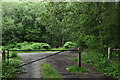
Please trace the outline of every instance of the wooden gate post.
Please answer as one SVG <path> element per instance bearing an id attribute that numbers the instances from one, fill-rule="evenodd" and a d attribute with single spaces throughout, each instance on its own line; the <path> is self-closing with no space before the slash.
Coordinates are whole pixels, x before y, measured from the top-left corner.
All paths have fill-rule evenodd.
<path id="1" fill-rule="evenodd" d="M 81 67 L 81 50 L 82 49 L 78 48 L 78 66 Z"/>
<path id="2" fill-rule="evenodd" d="M 110 59 L 110 48 L 108 48 L 108 59 Z"/>
<path id="3" fill-rule="evenodd" d="M 9 50 L 7 50 L 7 64 L 9 64 Z"/>
<path id="4" fill-rule="evenodd" d="M 2 62 L 5 63 L 6 62 L 5 59 L 6 61 L 5 56 L 5 49 L 2 49 Z"/>

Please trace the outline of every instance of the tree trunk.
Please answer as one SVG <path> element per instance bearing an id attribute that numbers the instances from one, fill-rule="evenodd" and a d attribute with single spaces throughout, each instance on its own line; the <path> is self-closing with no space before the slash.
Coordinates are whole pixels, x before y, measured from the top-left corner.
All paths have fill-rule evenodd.
<path id="1" fill-rule="evenodd" d="M 102 18 L 101 14 L 101 10 L 98 2 L 97 1 L 96 6 L 98 10 L 98 16 L 99 22 L 98 20 L 100 26 L 102 24 L 102 20 L 101 16 Z M 100 38 L 101 44 L 102 45 L 103 45 L 103 41 L 102 36 L 103 38 L 102 34 L 102 30 L 100 30 L 99 31 Z M 100 28 L 102 29 L 102 27 Z"/>

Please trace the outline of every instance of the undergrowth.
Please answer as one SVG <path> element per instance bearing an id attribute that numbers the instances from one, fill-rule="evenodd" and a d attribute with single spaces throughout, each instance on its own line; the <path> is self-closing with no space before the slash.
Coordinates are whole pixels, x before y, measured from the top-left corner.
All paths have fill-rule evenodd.
<path id="1" fill-rule="evenodd" d="M 17 74 L 20 73 L 21 71 L 20 71 L 20 68 L 16 68 L 20 66 L 21 63 L 23 63 L 23 61 L 20 60 L 20 57 L 16 53 L 13 53 L 10 55 L 9 64 L 8 63 L 7 59 L 5 63 L 2 63 L 2 78 L 3 80 L 6 80 L 10 78 L 15 78 L 15 74 Z M 22 69 L 22 68 L 21 69 Z"/>
<path id="2" fill-rule="evenodd" d="M 82 63 L 84 63 L 92 66 L 98 71 L 103 73 L 103 75 L 109 76 L 115 78 L 119 78 L 120 80 L 119 75 L 119 62 L 114 60 L 108 60 L 107 55 L 106 56 L 107 52 L 103 51 L 93 50 L 87 50 L 87 53 L 86 54 L 82 54 Z M 72 58 L 73 61 L 77 61 L 78 60 L 77 57 Z"/>

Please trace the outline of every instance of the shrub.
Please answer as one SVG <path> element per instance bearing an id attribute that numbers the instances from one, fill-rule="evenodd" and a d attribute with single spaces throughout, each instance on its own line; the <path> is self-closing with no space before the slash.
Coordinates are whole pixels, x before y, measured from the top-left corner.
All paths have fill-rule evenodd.
<path id="1" fill-rule="evenodd" d="M 0 50 L 4 49 L 5 47 L 4 46 L 0 46 Z"/>
<path id="2" fill-rule="evenodd" d="M 31 48 L 35 50 L 40 49 L 41 49 L 41 43 L 35 43 L 31 45 Z"/>
<path id="3" fill-rule="evenodd" d="M 20 69 L 15 67 L 18 67 L 22 62 L 24 62 L 18 59 L 9 59 L 9 65 L 7 65 L 4 63 L 2 67 L 2 78 L 6 80 L 8 80 L 5 78 L 15 78 L 15 74 L 20 72 L 18 70 Z"/>
<path id="4" fill-rule="evenodd" d="M 22 43 L 21 42 L 21 46 L 25 46 L 30 44 L 29 43 L 25 41 Z"/>
<path id="5" fill-rule="evenodd" d="M 96 49 L 92 50 L 91 49 L 89 50 L 88 48 L 87 53 L 88 54 L 82 54 L 82 62 L 86 64 L 91 65 L 95 67 L 97 71 L 101 72 L 105 75 L 107 76 L 111 76 L 115 78 L 118 78 L 119 72 L 118 68 L 119 68 L 118 62 L 117 64 L 116 61 L 112 60 L 110 62 L 107 58 L 107 56 L 102 55 L 106 53 L 105 51 L 103 52 L 104 51 L 94 50 Z"/>
<path id="6" fill-rule="evenodd" d="M 11 66 L 15 67 L 18 67 L 23 61 L 20 60 L 16 58 L 17 59 L 9 59 L 9 66 L 13 67 Z"/>
<path id="7" fill-rule="evenodd" d="M 36 42 L 29 42 L 30 45 L 34 44 Z"/>
<path id="8" fill-rule="evenodd" d="M 15 47 L 15 44 L 10 44 L 6 46 L 6 49 L 10 49 Z"/>
<path id="9" fill-rule="evenodd" d="M 7 49 L 18 50 L 31 50 L 44 49 L 50 49 L 51 48 L 49 44 L 45 43 L 41 43 L 29 42 L 29 43 L 25 41 L 26 42 L 21 43 L 17 43 L 16 45 L 11 44 L 7 46 Z"/>
<path id="10" fill-rule="evenodd" d="M 23 46 L 22 45 L 21 50 L 32 50 L 34 49 L 30 46 L 32 45 L 25 45 L 27 46 Z"/>
<path id="11" fill-rule="evenodd" d="M 16 49 L 20 49 L 21 47 L 21 43 L 17 43 L 15 47 Z"/>
<path id="12" fill-rule="evenodd" d="M 31 46 L 31 48 L 36 50 L 39 49 L 50 49 L 51 48 L 49 44 L 45 43 L 33 43 Z"/>
<path id="13" fill-rule="evenodd" d="M 70 48 L 74 48 L 76 44 L 70 41 L 68 42 L 66 42 L 63 47 L 67 49 Z"/>
<path id="14" fill-rule="evenodd" d="M 41 48 L 46 49 L 50 49 L 51 48 L 49 44 L 45 43 L 41 43 Z"/>
<path id="15" fill-rule="evenodd" d="M 27 46 L 31 44 L 25 41 L 22 43 L 17 43 L 15 46 L 15 48 L 21 49 L 23 46 Z"/>
<path id="16" fill-rule="evenodd" d="M 10 58 L 18 57 L 17 53 L 13 52 L 12 52 L 10 56 Z"/>

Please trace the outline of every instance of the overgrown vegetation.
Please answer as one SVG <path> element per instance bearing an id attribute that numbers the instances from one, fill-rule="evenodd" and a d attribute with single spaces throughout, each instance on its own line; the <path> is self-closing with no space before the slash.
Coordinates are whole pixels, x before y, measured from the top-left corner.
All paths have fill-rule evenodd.
<path id="1" fill-rule="evenodd" d="M 20 68 L 18 68 L 23 61 L 20 60 L 20 56 L 19 58 L 16 53 L 13 53 L 10 55 L 9 64 L 8 66 L 8 61 L 5 62 L 7 63 L 2 63 L 2 78 L 6 80 L 6 79 L 11 78 L 15 78 L 15 74 L 17 74 L 21 72 L 20 69 Z M 21 68 L 21 69 L 22 69 L 23 68 Z"/>
<path id="2" fill-rule="evenodd" d="M 9 56 L 11 58 L 13 58 L 18 57 L 18 56 L 16 52 L 12 52 Z"/>
<path id="3" fill-rule="evenodd" d="M 119 34 L 120 34 L 119 28 L 120 24 L 118 20 L 120 20 L 118 12 L 119 12 L 120 4 L 115 2 L 111 3 L 94 3 L 86 2 L 88 3 L 69 2 L 63 3 L 65 2 L 55 2 L 57 3 L 51 2 L 39 3 L 29 2 L 25 3 L 9 2 L 3 2 L 2 5 L 3 14 L 2 23 L 2 36 L 3 45 L 13 44 L 14 43 L 18 43 L 26 41 L 30 42 L 47 43 L 51 45 L 53 47 L 59 46 L 63 46 L 65 42 L 69 41 L 76 42 L 77 46 L 94 48 L 104 48 L 109 47 L 114 48 L 118 48 L 120 47 L 120 43 L 119 38 L 120 38 Z M 58 7 L 55 6 L 57 5 Z"/>
<path id="4" fill-rule="evenodd" d="M 47 49 L 51 49 L 50 45 L 46 43 L 42 43 L 30 42 L 29 43 L 25 41 L 26 42 L 20 43 L 18 43 L 10 44 L 6 46 L 3 47 L 6 49 L 19 50 L 34 50 Z"/>
<path id="5" fill-rule="evenodd" d="M 103 52 L 96 50 L 87 50 L 87 53 L 86 54 L 82 54 L 82 63 L 87 64 L 94 67 L 98 72 L 102 72 L 104 75 L 116 78 L 119 78 L 119 61 L 114 60 L 110 59 L 112 60 L 108 60 L 107 55 L 104 55 L 105 52 L 101 51 Z M 73 57 L 72 59 L 73 61 L 77 61 L 79 59 L 77 57 Z"/>
<path id="6" fill-rule="evenodd" d="M 60 75 L 58 71 L 49 64 L 47 63 L 45 63 L 41 65 L 42 67 L 42 76 L 45 80 L 49 79 L 48 80 L 51 78 L 52 80 L 52 78 L 58 80 L 63 80 L 61 75 Z"/>
<path id="7" fill-rule="evenodd" d="M 80 73 L 85 72 L 83 73 L 88 72 L 90 72 L 88 70 L 82 67 L 76 66 L 72 66 L 68 67 L 67 71 L 71 72 Z"/>
<path id="8" fill-rule="evenodd" d="M 110 61 L 108 65 L 107 55 L 106 57 L 107 52 L 106 52 L 108 47 L 113 48 L 120 48 L 120 38 L 119 33 L 120 35 L 120 28 L 119 30 L 120 24 L 120 2 L 116 3 L 117 2 L 107 3 L 89 2 L 85 3 L 77 2 L 43 2 L 39 3 L 29 2 L 24 3 L 24 2 L 19 3 L 17 2 L 3 2 L 2 5 L 2 42 L 3 48 L 8 49 L 14 49 L 21 50 L 21 49 L 25 50 L 42 49 L 48 49 L 58 47 L 70 48 L 74 47 L 78 47 L 86 49 L 89 49 L 88 55 L 87 55 L 83 57 L 83 62 L 94 65 L 95 66 L 101 70 L 105 75 L 109 75 L 114 77 L 118 77 L 118 71 L 116 68 L 119 66 L 114 61 Z M 115 54 L 111 57 L 115 57 L 119 55 Z M 120 53 L 118 52 L 113 52 L 116 53 Z M 100 62 L 95 62 L 98 61 Z"/>
<path id="9" fill-rule="evenodd" d="M 71 48 L 75 48 L 76 44 L 70 41 L 66 42 L 63 46 L 63 48 L 67 48 L 65 49 Z"/>

